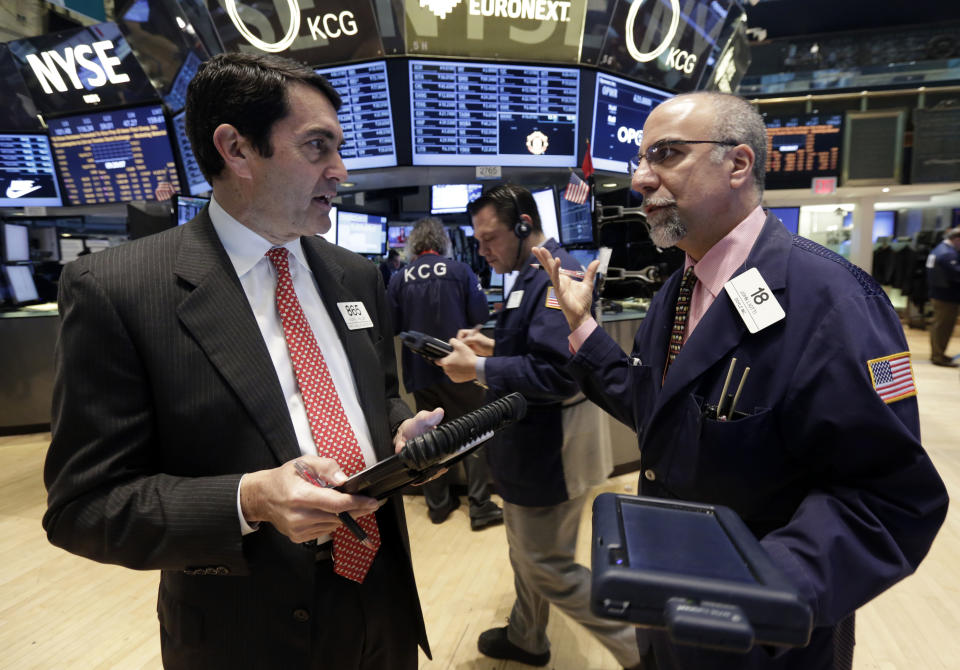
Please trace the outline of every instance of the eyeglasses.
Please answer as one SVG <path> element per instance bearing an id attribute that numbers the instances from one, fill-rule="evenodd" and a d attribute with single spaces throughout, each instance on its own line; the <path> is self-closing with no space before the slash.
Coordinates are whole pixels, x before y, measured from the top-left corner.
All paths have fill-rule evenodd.
<path id="1" fill-rule="evenodd" d="M 629 161 L 629 165 L 630 173 L 633 174 L 639 167 L 641 160 L 645 159 L 649 166 L 654 166 L 662 163 L 675 154 L 671 147 L 678 145 L 693 144 L 713 144 L 723 146 L 735 146 L 740 143 L 732 140 L 660 140 L 648 147 L 645 152 L 639 152 L 637 156 Z"/>

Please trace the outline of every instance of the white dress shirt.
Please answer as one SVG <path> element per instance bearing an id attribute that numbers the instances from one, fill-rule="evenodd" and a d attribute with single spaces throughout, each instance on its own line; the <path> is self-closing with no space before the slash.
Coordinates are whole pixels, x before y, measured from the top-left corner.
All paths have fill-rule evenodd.
<path id="1" fill-rule="evenodd" d="M 210 199 L 209 214 L 214 228 L 234 267 L 257 322 L 277 374 L 289 410 L 301 454 L 317 454 L 317 448 L 310 429 L 305 406 L 296 379 L 275 300 L 276 270 L 265 255 L 273 244 L 236 220 L 221 207 L 214 197 Z M 300 240 L 296 239 L 283 246 L 289 251 L 289 265 L 294 289 L 328 367 L 342 406 L 355 435 L 367 467 L 377 461 L 349 361 L 330 315 L 325 308 L 314 276 L 308 265 Z M 256 528 L 246 523 L 240 510 L 238 487 L 238 513 L 243 533 L 252 532 Z"/>

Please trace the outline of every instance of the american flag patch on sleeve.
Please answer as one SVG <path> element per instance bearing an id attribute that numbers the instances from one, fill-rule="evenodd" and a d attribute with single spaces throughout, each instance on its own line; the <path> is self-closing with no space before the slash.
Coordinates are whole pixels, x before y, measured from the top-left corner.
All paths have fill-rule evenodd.
<path id="1" fill-rule="evenodd" d="M 867 361 L 867 365 L 873 386 L 882 400 L 888 404 L 904 398 L 917 395 L 917 389 L 912 369 L 909 351 Z"/>

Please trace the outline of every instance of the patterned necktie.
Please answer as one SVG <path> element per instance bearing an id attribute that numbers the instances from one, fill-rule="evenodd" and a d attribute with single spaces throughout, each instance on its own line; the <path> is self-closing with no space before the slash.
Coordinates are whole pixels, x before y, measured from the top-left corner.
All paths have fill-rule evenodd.
<path id="1" fill-rule="evenodd" d="M 664 370 L 664 379 L 668 369 L 679 353 L 683 344 L 683 340 L 691 302 L 693 289 L 697 279 L 692 265 L 685 272 L 681 280 L 675 308 L 675 314 L 673 326 L 669 342 L 667 359 Z"/>
<path id="2" fill-rule="evenodd" d="M 327 365 L 294 290 L 286 248 L 271 248 L 266 255 L 277 270 L 276 303 L 312 434 L 320 456 L 333 458 L 348 476 L 360 471 L 365 465 L 361 450 L 343 409 Z M 346 527 L 340 526 L 332 533 L 334 572 L 362 584 L 380 544 L 380 538 L 375 516 L 371 513 L 357 520 L 375 547 L 369 548 L 362 545 Z"/>

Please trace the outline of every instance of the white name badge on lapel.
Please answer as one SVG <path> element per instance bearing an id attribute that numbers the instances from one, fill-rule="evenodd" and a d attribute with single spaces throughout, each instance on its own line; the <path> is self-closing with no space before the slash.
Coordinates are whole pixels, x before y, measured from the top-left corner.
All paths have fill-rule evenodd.
<path id="1" fill-rule="evenodd" d="M 523 298 L 524 290 L 515 290 L 510 293 L 505 309 L 513 309 L 519 307 Z"/>
<path id="2" fill-rule="evenodd" d="M 373 323 L 368 314 L 363 303 L 359 302 L 338 302 L 337 305 L 349 330 L 353 330 L 373 327 Z"/>
<path id="3" fill-rule="evenodd" d="M 758 269 L 754 267 L 728 281 L 724 287 L 750 333 L 755 333 L 785 318 L 785 313 L 760 273 Z"/>

